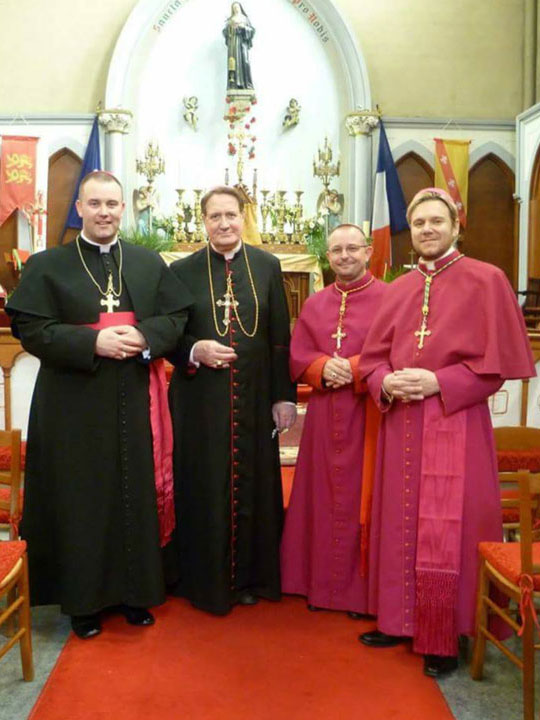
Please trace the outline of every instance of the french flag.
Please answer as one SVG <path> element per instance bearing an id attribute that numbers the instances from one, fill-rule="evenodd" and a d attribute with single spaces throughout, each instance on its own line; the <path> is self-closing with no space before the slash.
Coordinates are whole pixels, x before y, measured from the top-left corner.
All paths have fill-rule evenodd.
<path id="1" fill-rule="evenodd" d="M 409 227 L 406 218 L 406 205 L 396 168 L 393 159 L 383 123 L 381 118 L 379 126 L 380 130 L 378 159 L 375 180 L 374 201 L 372 223 L 373 253 L 370 263 L 370 270 L 375 277 L 383 278 L 387 270 L 392 265 L 391 236 Z"/>

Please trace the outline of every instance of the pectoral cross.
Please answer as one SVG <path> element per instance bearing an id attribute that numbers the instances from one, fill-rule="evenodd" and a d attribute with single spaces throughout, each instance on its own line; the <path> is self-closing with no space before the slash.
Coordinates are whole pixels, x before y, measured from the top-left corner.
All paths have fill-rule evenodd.
<path id="1" fill-rule="evenodd" d="M 418 347 L 420 349 L 422 349 L 424 345 L 424 338 L 431 335 L 431 331 L 427 329 L 426 325 L 423 321 L 420 330 L 415 332 L 415 336 L 419 338 Z"/>
<path id="2" fill-rule="evenodd" d="M 119 299 L 115 299 L 113 294 L 114 293 L 110 292 L 106 294 L 105 299 L 100 299 L 100 305 L 107 307 L 106 313 L 114 313 L 113 307 L 119 307 L 120 303 Z"/>
<path id="3" fill-rule="evenodd" d="M 230 309 L 238 307 L 239 303 L 235 300 L 233 291 L 231 285 L 231 280 L 230 275 L 227 278 L 227 286 L 223 301 L 220 299 L 215 303 L 219 307 L 224 307 L 224 312 L 223 323 L 227 328 L 230 323 Z"/>
<path id="4" fill-rule="evenodd" d="M 342 325 L 338 325 L 337 331 L 331 336 L 334 339 L 336 339 L 336 349 L 339 351 L 341 348 L 341 342 L 343 338 L 347 337 L 347 335 L 343 330 L 341 326 Z"/>

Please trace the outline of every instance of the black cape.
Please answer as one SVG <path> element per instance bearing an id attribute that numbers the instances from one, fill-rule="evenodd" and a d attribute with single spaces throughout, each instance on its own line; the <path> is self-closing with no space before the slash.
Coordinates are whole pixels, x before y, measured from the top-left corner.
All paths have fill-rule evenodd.
<path id="1" fill-rule="evenodd" d="M 158 531 L 148 393 L 148 365 L 140 357 L 118 361 L 94 355 L 97 330 L 83 326 L 99 320 L 101 296 L 83 266 L 75 242 L 31 256 L 6 309 L 12 320 L 12 333 L 21 339 L 24 349 L 41 360 L 30 411 L 25 480 L 24 510 L 20 533 L 28 542 L 31 597 L 34 604 L 60 603 L 64 612 L 73 615 L 88 614 L 119 603 L 147 607 L 164 601 L 164 587 Z M 176 348 L 184 328 L 190 296 L 155 252 L 123 243 L 123 290 L 118 311 L 134 311 L 138 327 L 148 342 L 154 359 Z M 92 274 L 105 290 L 107 270 L 111 266 L 116 290 L 118 285 L 119 246 L 108 255 L 100 255 L 99 248 L 81 241 L 82 253 Z"/>
<path id="2" fill-rule="evenodd" d="M 278 260 L 265 251 L 245 245 L 259 304 L 258 330 L 254 338 L 246 337 L 235 319 L 223 339 L 216 332 L 210 298 L 206 248 L 172 265 L 171 270 L 189 289 L 196 300 L 190 309 L 186 333 L 170 386 L 170 402 L 175 434 L 175 493 L 177 513 L 176 556 L 179 580 L 173 592 L 188 598 L 197 607 L 218 614 L 227 613 L 243 590 L 273 600 L 280 598 L 279 546 L 282 528 L 283 509 L 278 442 L 273 436 L 272 403 L 285 400 L 295 402 L 295 389 L 288 372 L 289 338 L 289 314 Z M 252 332 L 255 320 L 254 300 L 243 251 L 228 262 L 212 249 L 210 253 L 215 299 L 223 298 L 226 286 L 226 269 L 231 268 L 235 296 L 239 304 L 238 311 L 246 331 Z M 215 370 L 202 365 L 195 371 L 187 365 L 190 351 L 196 339 L 214 339 L 235 349 L 239 358 L 230 369 Z M 223 332 L 223 308 L 216 308 L 218 325 Z"/>

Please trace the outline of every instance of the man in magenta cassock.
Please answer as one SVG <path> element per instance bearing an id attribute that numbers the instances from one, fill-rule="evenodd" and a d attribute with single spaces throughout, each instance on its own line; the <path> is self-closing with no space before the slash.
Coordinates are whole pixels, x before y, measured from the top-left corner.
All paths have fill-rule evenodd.
<path id="1" fill-rule="evenodd" d="M 487 400 L 506 380 L 534 376 L 535 369 L 523 319 L 510 284 L 499 268 L 463 256 L 454 246 L 459 230 L 458 209 L 449 195 L 440 189 L 429 188 L 416 194 L 408 209 L 413 248 L 419 256 L 418 268 L 392 282 L 365 341 L 360 370 L 383 414 L 379 446 L 370 543 L 370 611 L 378 615 L 377 630 L 362 634 L 361 641 L 373 647 L 385 647 L 413 637 L 413 650 L 424 655 L 424 673 L 436 677 L 457 668 L 457 636 L 474 632 L 478 542 L 502 540 L 500 497 L 492 428 Z"/>
<path id="2" fill-rule="evenodd" d="M 365 568 L 361 573 L 360 513 L 365 437 L 376 433 L 380 414 L 370 400 L 370 432 L 366 433 L 366 409 L 367 387 L 359 378 L 358 365 L 363 343 L 386 286 L 365 269 L 372 250 L 360 228 L 354 225 L 340 225 L 329 235 L 327 255 L 337 281 L 305 301 L 293 333 L 290 360 L 292 378 L 309 384 L 313 388 L 307 410 L 290 503 L 287 512 L 281 551 L 282 591 L 307 596 L 309 609 L 325 608 L 347 611 L 353 616 L 367 612 L 367 589 Z M 376 438 L 370 443 L 374 450 Z"/>

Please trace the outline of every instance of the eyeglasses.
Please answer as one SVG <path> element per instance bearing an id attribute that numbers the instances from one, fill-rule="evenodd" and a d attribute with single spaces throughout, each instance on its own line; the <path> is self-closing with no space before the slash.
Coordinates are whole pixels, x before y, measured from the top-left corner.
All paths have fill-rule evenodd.
<path id="1" fill-rule="evenodd" d="M 344 252 L 348 255 L 352 255 L 357 254 L 360 250 L 371 246 L 367 245 L 348 245 L 344 247 L 335 247 L 328 250 L 328 254 L 334 257 L 338 257 Z"/>

